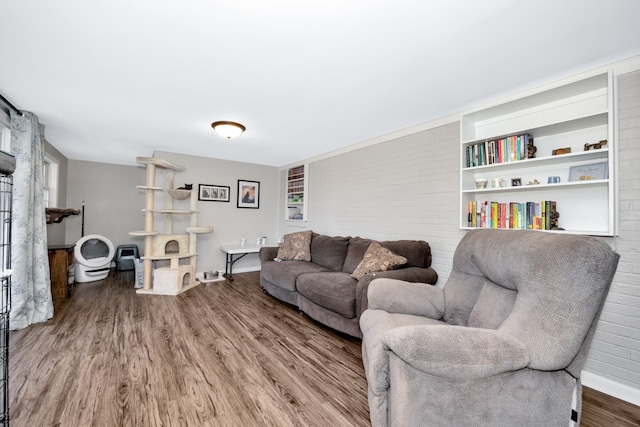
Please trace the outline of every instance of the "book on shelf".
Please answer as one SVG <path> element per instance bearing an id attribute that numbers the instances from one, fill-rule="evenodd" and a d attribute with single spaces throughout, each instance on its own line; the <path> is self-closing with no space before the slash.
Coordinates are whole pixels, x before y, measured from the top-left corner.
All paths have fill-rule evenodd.
<path id="1" fill-rule="evenodd" d="M 290 168 L 288 172 L 288 178 L 289 180 L 293 179 L 297 179 L 304 178 L 304 166 L 297 166 L 299 167 Z"/>
<path id="2" fill-rule="evenodd" d="M 557 204 L 555 201 L 527 202 L 512 202 L 506 203 L 482 200 L 483 201 L 471 200 L 467 202 L 467 225 L 472 228 L 490 228 L 523 229 L 548 230 L 552 229 L 551 223 L 551 219 L 555 217 Z"/>
<path id="3" fill-rule="evenodd" d="M 503 163 L 525 160 L 528 156 L 527 146 L 531 137 L 530 134 L 525 134 L 509 136 L 508 137 L 471 144 L 466 147 L 465 162 L 465 167 L 473 167 Z"/>
<path id="4" fill-rule="evenodd" d="M 303 192 L 304 188 L 304 185 L 299 181 L 289 181 L 287 184 L 287 191 L 288 193 L 292 193 Z"/>

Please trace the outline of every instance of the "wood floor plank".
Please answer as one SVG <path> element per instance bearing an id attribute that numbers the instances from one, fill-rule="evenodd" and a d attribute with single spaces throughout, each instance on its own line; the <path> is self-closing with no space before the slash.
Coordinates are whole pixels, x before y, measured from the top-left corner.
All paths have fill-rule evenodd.
<path id="1" fill-rule="evenodd" d="M 223 281 L 203 284 L 175 297 L 135 294 L 132 272 L 113 272 L 103 281 L 76 285 L 74 295 L 67 300 L 55 300 L 55 316 L 51 321 L 10 333 L 10 418 L 12 427 L 55 426 L 73 427 L 102 426 L 272 426 L 282 427 L 369 426 L 367 387 L 361 360 L 360 341 L 337 333 L 298 313 L 294 308 L 261 292 L 258 273 L 234 274 L 234 282 Z M 638 408 L 631 405 L 613 406 L 608 396 L 592 402 L 589 390 L 585 389 L 583 426 L 638 425 Z"/>

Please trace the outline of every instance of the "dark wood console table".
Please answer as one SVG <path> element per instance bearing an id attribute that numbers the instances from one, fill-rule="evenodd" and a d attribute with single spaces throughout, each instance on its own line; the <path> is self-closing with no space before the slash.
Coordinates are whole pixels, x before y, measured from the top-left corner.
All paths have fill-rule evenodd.
<path id="1" fill-rule="evenodd" d="M 48 251 L 51 285 L 52 299 L 65 298 L 70 297 L 73 291 L 74 276 L 73 272 L 74 264 L 74 251 L 75 243 L 68 245 L 52 245 L 48 246 Z"/>

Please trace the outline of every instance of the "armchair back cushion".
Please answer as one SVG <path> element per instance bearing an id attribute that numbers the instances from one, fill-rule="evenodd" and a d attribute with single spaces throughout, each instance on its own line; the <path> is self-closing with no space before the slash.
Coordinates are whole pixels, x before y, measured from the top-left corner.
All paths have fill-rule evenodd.
<path id="1" fill-rule="evenodd" d="M 569 365 L 584 343 L 601 307 L 616 269 L 618 255 L 604 242 L 591 237 L 522 231 L 499 231 L 488 233 L 486 229 L 468 232 L 458 246 L 454 255 L 453 270 L 444 288 L 447 304 L 444 319 L 449 324 L 496 329 L 521 341 L 530 351 L 530 368 L 541 370 L 564 369 Z"/>

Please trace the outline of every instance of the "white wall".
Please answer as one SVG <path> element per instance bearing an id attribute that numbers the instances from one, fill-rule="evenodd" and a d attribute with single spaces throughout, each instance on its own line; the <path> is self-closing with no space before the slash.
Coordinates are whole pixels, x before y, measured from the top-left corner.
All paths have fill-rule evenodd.
<path id="1" fill-rule="evenodd" d="M 459 122 L 446 124 L 370 145 L 309 160 L 308 223 L 293 224 L 283 219 L 284 213 L 279 214 L 279 235 L 305 228 L 331 235 L 357 235 L 379 239 L 423 239 L 430 243 L 433 255 L 433 266 L 439 275 L 438 285 L 443 286 L 450 273 L 453 253 L 464 232 L 459 229 Z M 615 75 L 620 75 L 618 100 L 619 104 L 619 169 L 620 233 L 617 238 L 604 238 L 622 257 L 605 305 L 583 376 L 584 384 L 631 402 L 640 406 L 640 72 L 630 72 L 640 69 L 639 57 L 630 61 L 612 65 Z M 285 168 L 280 173 L 280 198 L 284 207 Z"/>
<path id="2" fill-rule="evenodd" d="M 217 185 L 230 187 L 230 202 L 200 201 L 198 207 L 199 213 L 199 225 L 214 226 L 214 233 L 198 235 L 198 249 L 197 268 L 198 272 L 213 270 L 225 270 L 225 257 L 219 246 L 239 244 L 242 237 L 246 238 L 248 243 L 255 243 L 256 237 L 267 236 L 268 242 L 277 242 L 276 223 L 277 225 L 279 171 L 276 167 L 237 162 L 158 151 L 153 156 L 187 167 L 185 172 L 175 172 L 174 181 L 176 187 L 191 183 L 196 191 L 199 184 Z M 260 192 L 259 209 L 237 208 L 237 180 L 260 181 Z M 260 269 L 258 254 L 249 254 L 234 264 L 234 272 L 253 271 Z M 173 231 L 178 232 L 181 228 L 180 218 L 176 218 Z M 143 229 L 142 218 L 136 229 Z M 143 248 L 142 239 L 138 247 Z"/>

